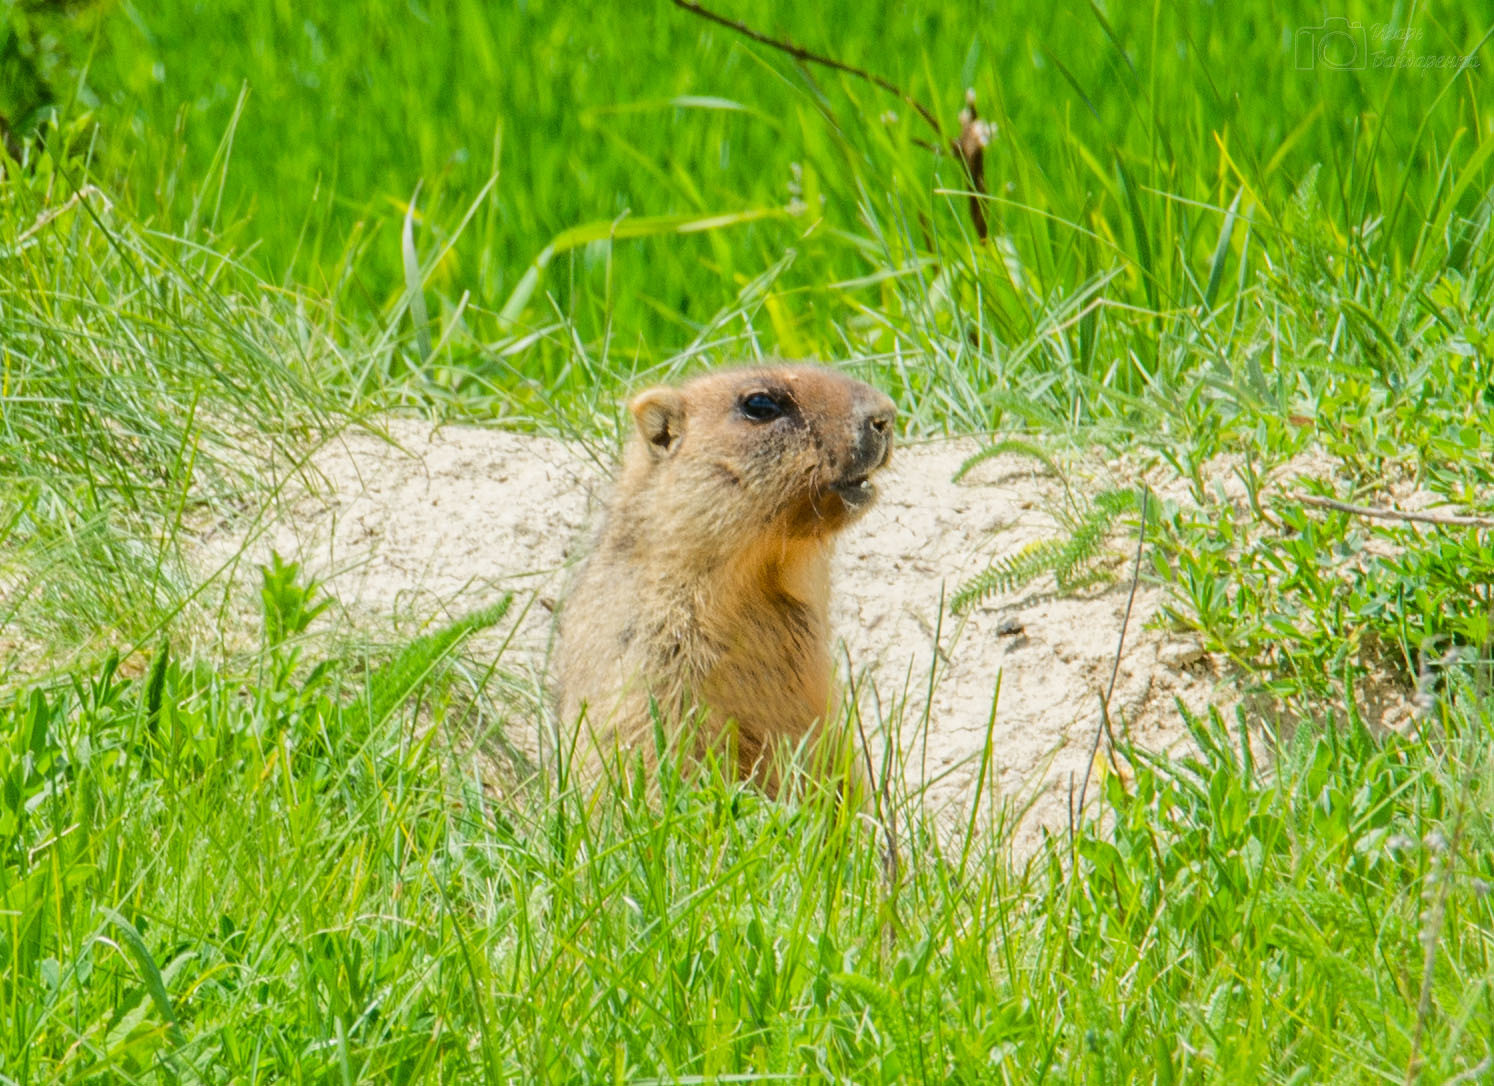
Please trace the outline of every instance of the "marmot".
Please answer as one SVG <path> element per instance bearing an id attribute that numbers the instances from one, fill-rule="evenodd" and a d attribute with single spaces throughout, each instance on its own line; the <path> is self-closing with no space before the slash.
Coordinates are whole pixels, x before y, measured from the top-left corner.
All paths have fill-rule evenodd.
<path id="1" fill-rule="evenodd" d="M 775 791 L 778 783 L 768 759 L 780 739 L 796 745 L 835 710 L 828 611 L 832 538 L 867 509 L 877 495 L 870 478 L 890 460 L 896 406 L 884 393 L 831 370 L 813 365 L 775 365 L 716 371 L 676 387 L 651 387 L 629 404 L 636 428 L 595 546 L 561 608 L 557 699 L 563 732 L 580 724 L 582 757 L 590 762 L 633 749 L 652 755 L 654 711 L 669 729 L 699 710 L 701 744 L 729 740 L 740 775 Z"/>

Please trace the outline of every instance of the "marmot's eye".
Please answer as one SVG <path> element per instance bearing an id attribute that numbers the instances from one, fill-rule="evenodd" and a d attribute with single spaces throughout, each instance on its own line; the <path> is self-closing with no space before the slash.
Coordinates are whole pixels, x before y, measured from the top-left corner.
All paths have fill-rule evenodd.
<path id="1" fill-rule="evenodd" d="M 741 401 L 740 408 L 743 414 L 752 421 L 763 422 L 771 421 L 780 417 L 785 413 L 783 405 L 769 393 L 757 392 L 749 395 Z"/>

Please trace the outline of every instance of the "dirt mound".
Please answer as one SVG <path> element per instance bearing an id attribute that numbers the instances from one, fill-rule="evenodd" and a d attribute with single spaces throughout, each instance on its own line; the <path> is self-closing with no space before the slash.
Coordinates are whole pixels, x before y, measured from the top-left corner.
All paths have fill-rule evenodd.
<path id="1" fill-rule="evenodd" d="M 840 540 L 832 617 L 875 750 L 896 749 L 909 784 L 925 788 L 926 803 L 955 815 L 971 798 L 995 698 L 990 782 L 995 794 L 1026 810 L 1023 835 L 1066 824 L 1071 795 L 1087 771 L 1103 691 L 1109 683 L 1131 578 L 1123 540 L 1117 540 L 1113 578 L 1077 595 L 1060 595 L 1050 577 L 990 598 L 963 616 L 941 615 L 940 602 L 995 558 L 1061 534 L 1055 518 L 1064 488 L 1037 459 L 1009 454 L 984 462 L 957 484 L 951 476 L 980 443 L 963 439 L 900 447 L 886 475 L 879 504 Z M 502 658 L 505 670 L 520 673 L 536 696 L 510 739 L 536 753 L 547 724 L 537 709 L 552 636 L 551 602 L 562 593 L 567 562 L 583 550 L 606 488 L 606 467 L 581 449 L 556 440 L 494 430 L 391 420 L 389 438 L 349 432 L 313 457 L 318 482 L 282 506 L 280 515 L 246 552 L 256 562 L 273 550 L 302 562 L 341 603 L 345 620 L 360 628 L 418 625 L 460 615 L 513 590 L 524 613 Z M 1143 585 L 1137 594 L 1110 706 L 1112 725 L 1153 749 L 1169 748 L 1183 737 L 1174 698 L 1197 708 L 1230 697 L 1198 648 L 1147 625 L 1157 612 L 1161 590 Z M 200 556 L 207 565 L 221 564 L 243 541 L 226 528 L 204 540 Z"/>

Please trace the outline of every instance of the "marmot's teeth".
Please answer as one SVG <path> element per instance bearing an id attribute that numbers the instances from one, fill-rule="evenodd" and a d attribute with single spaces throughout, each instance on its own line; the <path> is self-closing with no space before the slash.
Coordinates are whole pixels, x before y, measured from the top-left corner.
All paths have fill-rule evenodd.
<path id="1" fill-rule="evenodd" d="M 840 496 L 847 506 L 853 508 L 860 508 L 867 504 L 874 498 L 876 491 L 868 476 L 857 477 L 849 479 L 831 485 L 830 489 Z"/>

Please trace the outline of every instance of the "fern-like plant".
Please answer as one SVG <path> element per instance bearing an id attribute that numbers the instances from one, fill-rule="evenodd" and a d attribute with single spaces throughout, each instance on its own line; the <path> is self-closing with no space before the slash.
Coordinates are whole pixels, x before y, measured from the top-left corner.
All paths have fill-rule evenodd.
<path id="1" fill-rule="evenodd" d="M 967 581 L 951 598 L 951 608 L 961 614 L 995 593 L 1013 590 L 1051 572 L 1061 591 L 1068 592 L 1090 581 L 1095 576 L 1094 563 L 1102 552 L 1104 544 L 1119 517 L 1140 509 L 1140 493 L 1134 488 L 1105 489 L 1084 503 L 1079 511 L 1064 518 L 1067 535 L 1033 542 L 1015 553 L 995 560 L 986 570 Z"/>

